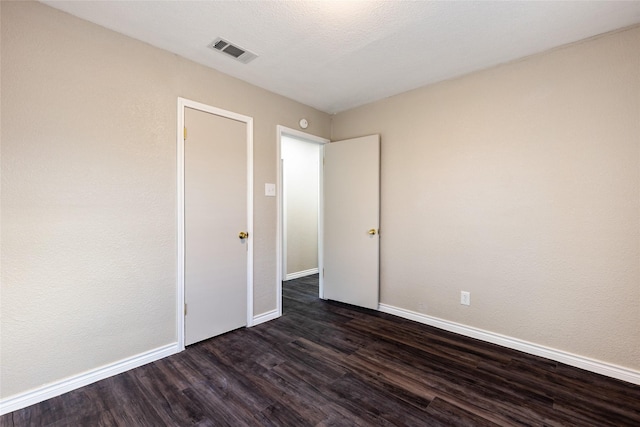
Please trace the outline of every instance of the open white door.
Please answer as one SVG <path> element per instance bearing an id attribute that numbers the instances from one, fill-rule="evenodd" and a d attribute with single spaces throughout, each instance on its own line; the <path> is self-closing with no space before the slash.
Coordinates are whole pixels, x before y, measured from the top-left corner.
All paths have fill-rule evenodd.
<path id="1" fill-rule="evenodd" d="M 380 139 L 379 134 L 364 137 L 334 142 L 324 146 L 324 162 L 323 185 L 324 200 L 323 215 L 323 260 L 324 298 L 373 309 L 377 309 L 379 300 L 379 265 Z"/>

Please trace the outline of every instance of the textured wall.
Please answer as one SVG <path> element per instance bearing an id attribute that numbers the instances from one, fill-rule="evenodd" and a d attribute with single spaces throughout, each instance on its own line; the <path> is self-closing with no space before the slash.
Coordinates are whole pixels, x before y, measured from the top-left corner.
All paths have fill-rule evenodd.
<path id="1" fill-rule="evenodd" d="M 276 199 L 264 197 L 264 182 L 276 182 L 277 152 L 276 124 L 295 127 L 300 117 L 308 117 L 311 133 L 328 137 L 330 116 L 185 60 L 181 58 L 34 2 L 1 2 L 1 111 L 1 239 L 1 397 L 5 397 L 171 343 L 175 341 L 176 189 L 176 97 L 181 96 L 254 117 L 255 194 L 254 215 L 255 283 L 255 314 L 276 308 Z"/>
<path id="2" fill-rule="evenodd" d="M 640 364 L 640 28 L 636 27 L 456 79 L 416 90 L 334 116 L 332 140 L 380 132 L 382 137 L 381 302 L 637 370 Z M 471 291 L 471 307 L 459 304 L 461 290 Z"/>
<path id="3" fill-rule="evenodd" d="M 284 161 L 284 176 L 283 189 L 285 196 L 287 243 L 287 274 L 295 273 L 318 268 L 318 220 L 320 144 L 305 141 L 282 135 L 282 147 L 281 156 Z"/>

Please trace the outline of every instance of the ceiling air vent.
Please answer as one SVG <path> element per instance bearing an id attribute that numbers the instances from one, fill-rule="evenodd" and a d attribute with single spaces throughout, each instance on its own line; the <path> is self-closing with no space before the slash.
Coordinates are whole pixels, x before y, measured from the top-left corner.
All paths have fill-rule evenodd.
<path id="1" fill-rule="evenodd" d="M 257 57 L 257 55 L 245 49 L 231 43 L 221 38 L 218 38 L 208 45 L 210 48 L 224 53 L 245 64 L 251 61 Z"/>

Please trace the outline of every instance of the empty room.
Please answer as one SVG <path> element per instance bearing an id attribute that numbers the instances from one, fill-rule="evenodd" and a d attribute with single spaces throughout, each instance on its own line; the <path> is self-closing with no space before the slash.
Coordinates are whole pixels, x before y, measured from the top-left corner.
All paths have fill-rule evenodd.
<path id="1" fill-rule="evenodd" d="M 4 1 L 0 2 L 0 426 L 373 425 L 459 426 L 521 425 L 640 426 L 640 1 L 458 2 L 422 1 Z"/>

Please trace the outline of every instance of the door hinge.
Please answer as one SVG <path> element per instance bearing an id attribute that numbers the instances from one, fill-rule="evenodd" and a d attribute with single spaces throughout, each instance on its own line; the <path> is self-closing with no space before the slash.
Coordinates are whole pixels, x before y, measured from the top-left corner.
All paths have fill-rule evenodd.
<path id="1" fill-rule="evenodd" d="M 322 274 L 323 278 L 325 275 L 325 270 L 323 267 Z"/>
<path id="2" fill-rule="evenodd" d="M 187 305 L 185 302 L 184 307 L 184 314 L 186 317 L 187 313 Z"/>
<path id="3" fill-rule="evenodd" d="M 187 130 L 186 125 L 183 130 L 183 138 L 186 142 L 187 136 Z"/>

